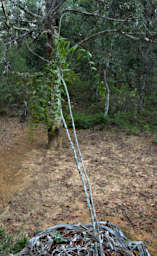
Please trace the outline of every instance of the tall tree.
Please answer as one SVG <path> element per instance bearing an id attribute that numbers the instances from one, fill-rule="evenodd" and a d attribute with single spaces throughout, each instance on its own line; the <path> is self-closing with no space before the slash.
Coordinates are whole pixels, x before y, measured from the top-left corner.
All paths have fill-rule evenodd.
<path id="1" fill-rule="evenodd" d="M 58 25 L 59 21 L 58 12 L 59 9 L 66 0 L 55 0 L 35 1 L 37 0 L 31 1 L 28 0 L 24 1 L 15 1 L 17 0 L 9 1 L 5 1 L 1 0 L 1 18 L 1 36 L 3 40 L 3 50 L 4 48 L 3 59 L 5 65 L 6 73 L 11 67 L 11 63 L 9 63 L 8 52 L 9 47 L 15 45 L 19 45 L 21 41 L 24 41 L 27 47 L 32 54 L 38 56 L 42 60 L 46 62 L 51 62 L 54 49 L 54 44 L 55 36 L 58 32 Z M 53 115 L 54 120 L 48 124 L 48 144 L 51 148 L 51 144 L 58 143 L 59 136 L 61 124 L 61 119 L 57 112 L 56 114 Z M 33 51 L 33 50 L 30 46 L 29 42 L 34 42 L 39 40 L 44 34 L 46 36 L 45 51 L 46 51 L 47 59 L 45 59 L 40 55 Z M 54 92 L 51 98 L 51 107 L 58 108 L 59 106 L 54 107 L 53 105 L 60 104 L 60 101 L 54 101 L 55 93 L 59 88 L 53 84 L 53 81 L 51 85 Z M 53 139 L 57 137 L 57 139 Z"/>

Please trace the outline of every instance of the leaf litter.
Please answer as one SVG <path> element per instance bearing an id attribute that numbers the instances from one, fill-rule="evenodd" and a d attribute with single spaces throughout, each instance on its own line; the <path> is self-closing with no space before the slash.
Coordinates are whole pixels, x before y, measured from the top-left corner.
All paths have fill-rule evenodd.
<path id="1" fill-rule="evenodd" d="M 29 240 L 25 248 L 20 252 L 16 254 L 10 254 L 10 256 L 20 256 L 24 255 L 37 256 L 58 256 L 95 256 L 95 243 L 99 242 L 97 238 L 94 235 L 92 228 L 92 224 L 83 225 L 79 223 L 75 225 L 69 224 L 62 224 L 51 227 L 38 234 Z M 107 221 L 98 222 L 103 250 L 104 256 L 150 256 L 149 252 L 145 247 L 142 241 L 132 241 L 127 238 L 122 231 L 117 225 Z"/>

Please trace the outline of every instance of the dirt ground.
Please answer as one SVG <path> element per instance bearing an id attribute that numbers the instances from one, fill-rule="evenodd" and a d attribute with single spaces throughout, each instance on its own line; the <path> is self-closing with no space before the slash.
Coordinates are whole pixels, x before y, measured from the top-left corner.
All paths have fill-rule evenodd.
<path id="1" fill-rule="evenodd" d="M 5 226 L 9 232 L 17 232 L 17 230 L 24 230 L 29 236 L 33 236 L 35 231 L 45 229 L 56 224 L 65 223 L 89 223 L 90 219 L 80 179 L 76 167 L 72 151 L 65 133 L 64 138 L 63 147 L 60 151 L 46 150 L 47 140 L 46 135 L 40 128 L 33 134 L 29 131 L 25 124 L 20 124 L 16 118 L 9 118 L 0 117 L 0 183 L 0 226 Z M 120 226 L 129 239 L 133 240 L 142 240 L 145 244 L 152 256 L 157 256 L 157 144 L 153 143 L 152 136 L 138 136 L 128 135 L 114 128 L 110 130 L 99 131 L 93 130 L 78 130 L 78 136 L 81 150 L 88 175 L 92 185 L 95 205 L 98 219 L 111 221 Z"/>

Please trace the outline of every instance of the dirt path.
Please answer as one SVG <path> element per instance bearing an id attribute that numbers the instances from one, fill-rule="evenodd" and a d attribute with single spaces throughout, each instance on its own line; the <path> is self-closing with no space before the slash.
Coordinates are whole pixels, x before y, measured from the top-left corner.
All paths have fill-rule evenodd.
<path id="1" fill-rule="evenodd" d="M 50 151 L 46 149 L 46 135 L 39 130 L 33 138 L 32 144 L 28 138 L 27 128 L 15 127 L 16 119 L 13 128 L 15 135 L 10 134 L 11 141 L 9 140 L 0 147 L 0 159 L 1 163 L 0 172 L 0 203 L 1 208 L 0 223 L 6 226 L 10 231 L 14 232 L 21 227 L 31 236 L 36 229 L 41 230 L 59 223 L 76 223 L 79 221 L 87 224 L 90 220 L 80 180 L 75 165 L 71 149 L 65 136 L 62 150 L 60 152 Z M 157 146 L 151 142 L 151 138 L 147 138 L 134 136 L 129 136 L 115 130 L 111 131 L 94 131 L 84 130 L 78 132 L 79 141 L 85 164 L 92 185 L 97 215 L 99 220 L 110 220 L 119 225 L 131 240 L 143 240 L 153 256 L 157 256 L 157 150 Z"/>

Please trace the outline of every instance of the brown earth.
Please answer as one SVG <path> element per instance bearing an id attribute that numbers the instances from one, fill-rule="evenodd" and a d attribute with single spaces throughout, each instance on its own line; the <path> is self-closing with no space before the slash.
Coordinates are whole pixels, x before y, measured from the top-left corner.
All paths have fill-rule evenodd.
<path id="1" fill-rule="evenodd" d="M 75 223 L 79 222 L 86 223 L 90 222 L 90 220 L 80 179 L 78 175 L 71 148 L 67 140 L 66 135 L 64 135 L 63 147 L 59 152 L 46 149 L 47 140 L 45 133 L 40 129 L 36 130 L 33 137 L 26 125 L 21 125 L 16 118 L 0 118 L 0 139 L 1 143 L 0 148 L 0 226 L 5 226 L 9 232 L 15 232 L 22 228 L 29 236 L 33 236 L 37 229 L 42 230 L 56 224 L 65 223 Z M 152 256 L 157 256 L 157 146 L 153 141 L 153 137 L 127 135 L 124 133 L 112 128 L 111 130 L 98 131 L 90 130 L 78 130 L 78 136 L 81 150 L 88 175 L 92 185 L 95 204 L 98 219 L 111 221 L 119 225 L 130 240 L 143 240 Z"/>

